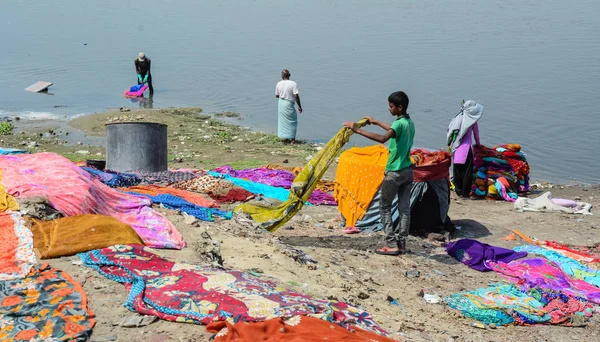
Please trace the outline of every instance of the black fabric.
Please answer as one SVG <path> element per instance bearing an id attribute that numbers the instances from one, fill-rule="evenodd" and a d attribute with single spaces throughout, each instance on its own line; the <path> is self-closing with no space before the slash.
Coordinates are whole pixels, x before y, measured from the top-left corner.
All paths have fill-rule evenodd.
<path id="1" fill-rule="evenodd" d="M 440 211 L 440 205 L 438 197 L 432 187 L 428 187 L 422 197 L 414 202 L 411 210 L 410 223 L 410 235 L 425 237 L 430 233 L 439 233 L 445 230 L 446 231 L 453 235 L 455 231 L 455 227 L 448 216 L 446 219 L 446 223 L 442 222 L 441 216 L 438 214 Z"/>
<path id="2" fill-rule="evenodd" d="M 138 60 L 140 59 L 135 59 L 134 63 L 135 63 L 136 70 L 137 74 L 138 74 L 142 75 L 142 79 L 146 74 L 150 74 L 151 64 L 150 58 L 146 58 L 142 61 Z"/>
<path id="3" fill-rule="evenodd" d="M 455 191 L 458 196 L 467 197 L 470 195 L 473 179 L 473 154 L 471 149 L 469 152 L 465 164 L 453 164 L 453 175 L 454 181 Z"/>

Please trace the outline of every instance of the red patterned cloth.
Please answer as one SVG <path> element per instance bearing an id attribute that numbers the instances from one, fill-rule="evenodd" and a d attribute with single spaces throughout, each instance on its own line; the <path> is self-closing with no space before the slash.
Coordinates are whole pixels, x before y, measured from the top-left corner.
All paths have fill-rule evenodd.
<path id="1" fill-rule="evenodd" d="M 259 321 L 280 317 L 286 318 L 298 315 L 309 315 L 334 322 L 343 326 L 356 325 L 363 329 L 385 335 L 385 331 L 379 327 L 367 312 L 341 302 L 320 299 L 288 290 L 272 281 L 256 277 L 245 272 L 224 270 L 211 267 L 177 263 L 161 258 L 140 245 L 117 245 L 111 247 L 79 254 L 85 265 L 94 268 L 107 278 L 124 284 L 129 293 L 125 306 L 129 309 L 147 315 L 152 315 L 171 321 L 207 324 L 214 321 L 246 322 Z"/>

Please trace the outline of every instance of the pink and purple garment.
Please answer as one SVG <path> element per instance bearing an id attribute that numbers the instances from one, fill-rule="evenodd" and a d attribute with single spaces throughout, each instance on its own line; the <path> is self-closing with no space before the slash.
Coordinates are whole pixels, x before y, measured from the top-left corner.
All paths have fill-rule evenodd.
<path id="1" fill-rule="evenodd" d="M 483 243 L 476 240 L 466 239 L 462 239 L 447 244 L 446 249 L 447 253 L 455 258 L 459 261 L 473 269 L 480 271 L 490 271 L 490 262 L 498 262 L 500 261 L 507 262 L 527 256 L 527 252 L 516 252 L 513 250 L 503 248 Z"/>
<path id="2" fill-rule="evenodd" d="M 73 216 L 83 214 L 99 214 L 111 216 L 132 227 L 149 247 L 181 249 L 185 244 L 181 235 L 170 221 L 151 208 L 152 201 L 146 197 L 124 194 L 103 184 L 78 166 L 62 156 L 52 153 L 37 153 L 17 155 L 0 156 L 0 167 L 3 171 L 2 181 L 8 193 L 18 197 L 26 198 L 36 196 L 42 196 L 48 199 L 52 206 L 66 216 Z"/>
<path id="3" fill-rule="evenodd" d="M 262 167 L 263 168 L 256 168 L 240 170 L 235 170 L 230 166 L 226 165 L 212 170 L 215 172 L 229 175 L 233 177 L 249 180 L 257 183 L 288 189 L 290 189 L 293 182 L 296 176 L 292 172 L 285 170 L 275 170 Z M 308 202 L 314 205 L 338 205 L 333 195 L 324 192 L 316 188 L 312 193 Z"/>
<path id="4" fill-rule="evenodd" d="M 147 86 L 149 85 L 145 84 L 142 86 L 137 90 L 134 90 L 132 89 L 133 87 L 129 89 L 124 92 L 124 96 L 127 97 L 131 98 L 134 97 L 139 97 L 143 96 L 144 91 L 149 87 Z"/>
<path id="5" fill-rule="evenodd" d="M 494 271 L 520 286 L 523 290 L 528 290 L 537 288 L 549 291 L 559 291 L 570 296 L 579 297 L 600 305 L 600 288 L 594 286 L 583 280 L 572 278 L 564 272 L 555 264 L 543 258 L 534 258 L 532 259 L 517 260 L 507 263 L 504 262 L 490 263 L 489 267 Z"/>
<path id="6" fill-rule="evenodd" d="M 470 126 L 461 140 L 460 144 L 454 153 L 453 158 L 453 162 L 456 164 L 465 164 L 469 153 L 472 151 L 472 137 L 474 134 L 476 144 L 479 145 L 480 143 L 478 123 L 476 121 L 471 127 Z"/>

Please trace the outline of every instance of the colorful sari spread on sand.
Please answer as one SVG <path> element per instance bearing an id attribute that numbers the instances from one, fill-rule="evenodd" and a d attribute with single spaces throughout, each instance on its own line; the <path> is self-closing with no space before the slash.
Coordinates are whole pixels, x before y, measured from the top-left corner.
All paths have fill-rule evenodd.
<path id="1" fill-rule="evenodd" d="M 23 279 L 0 282 L 0 340 L 5 341 L 86 341 L 90 336 L 95 322 L 94 315 L 87 306 L 87 298 L 80 284 L 75 281 L 66 273 L 44 264 L 32 269 L 29 275 Z"/>
<path id="2" fill-rule="evenodd" d="M 214 216 L 218 216 L 227 219 L 231 219 L 232 215 L 232 212 L 228 212 L 215 208 L 207 208 L 195 205 L 179 197 L 169 194 L 162 194 L 154 196 L 134 193 L 129 193 L 134 195 L 144 196 L 150 199 L 154 203 L 159 204 L 168 209 L 177 210 L 192 216 L 200 220 L 210 222 L 214 222 Z"/>
<path id="3" fill-rule="evenodd" d="M 354 147 L 344 152 L 340 155 L 337 167 L 335 181 L 336 183 L 334 195 L 338 203 L 338 210 L 342 215 L 346 221 L 346 226 L 351 227 L 356 225 L 356 222 L 362 219 L 367 211 L 372 201 L 379 189 L 384 177 L 384 173 L 389 153 L 388 149 L 383 145 L 375 145 L 366 147 Z"/>
<path id="4" fill-rule="evenodd" d="M 281 170 L 288 171 L 292 173 L 294 177 L 298 175 L 302 170 L 302 167 L 285 166 L 273 164 L 270 164 L 264 167 L 271 170 Z M 318 183 L 316 189 L 320 190 L 324 192 L 332 192 L 335 187 L 335 181 L 325 180 L 321 179 Z"/>
<path id="5" fill-rule="evenodd" d="M 118 244 L 143 244 L 143 242 L 136 232 L 129 226 L 112 217 L 103 215 L 84 214 L 82 215 L 61 218 L 49 221 L 45 221 L 34 219 L 30 219 L 30 229 L 33 234 L 34 244 L 34 248 L 38 250 L 42 259 L 53 258 L 73 255 L 78 253 L 110 246 Z"/>
<path id="6" fill-rule="evenodd" d="M 32 266 L 36 264 L 37 260 L 33 250 L 33 240 L 32 233 L 25 226 L 25 224 L 19 212 L 0 212 L 0 236 L 3 240 L 0 244 L 0 283 L 3 281 L 21 278 L 25 277 L 29 272 Z"/>
<path id="7" fill-rule="evenodd" d="M 545 259 L 539 258 L 516 260 L 509 263 L 500 262 L 488 264 L 491 269 L 518 285 L 522 290 L 540 289 L 548 291 L 558 291 L 570 296 L 579 297 L 595 303 L 600 304 L 600 288 L 594 286 L 583 280 L 572 278 L 564 272 L 555 264 Z"/>
<path id="8" fill-rule="evenodd" d="M 18 210 L 18 205 L 14 197 L 6 192 L 6 190 L 3 184 L 2 183 L 2 169 L 0 169 L 0 212 L 2 212 L 8 210 Z"/>
<path id="9" fill-rule="evenodd" d="M 210 175 L 201 175 L 191 180 L 183 181 L 172 184 L 172 187 L 190 192 L 207 194 L 212 199 L 219 203 L 245 202 L 255 197 L 254 194 L 240 187 L 236 186 L 231 182 L 224 179 L 215 177 Z"/>
<path id="10" fill-rule="evenodd" d="M 276 187 L 255 182 L 231 176 L 227 174 L 223 174 L 215 172 L 209 171 L 209 175 L 219 178 L 219 177 L 231 182 L 235 185 L 240 187 L 252 193 L 257 195 L 261 195 L 268 198 L 272 198 L 283 202 L 287 200 L 290 194 L 290 191 L 283 188 Z"/>
<path id="11" fill-rule="evenodd" d="M 550 292 L 538 289 L 534 289 L 528 292 L 520 291 L 513 285 L 492 284 L 490 287 L 451 295 L 445 298 L 446 303 L 451 307 L 461 311 L 466 317 L 473 318 L 487 324 L 505 325 L 510 324 L 521 325 L 544 324 L 551 324 L 571 326 L 575 316 L 586 318 L 591 317 L 595 311 L 594 305 L 582 299 L 559 293 Z"/>
<path id="12" fill-rule="evenodd" d="M 82 167 L 82 169 L 89 173 L 104 184 L 110 187 L 114 188 L 123 187 L 127 187 L 137 185 L 141 183 L 142 179 L 136 175 L 131 173 L 123 173 L 111 171 L 102 171 L 94 168 L 88 167 Z"/>
<path id="13" fill-rule="evenodd" d="M 574 248 L 554 241 L 546 241 L 548 240 L 539 242 L 539 246 L 556 252 L 562 255 L 576 260 L 580 262 L 591 263 L 596 263 L 600 262 L 600 255 L 594 254 L 585 247 L 579 246 Z"/>
<path id="14" fill-rule="evenodd" d="M 526 192 L 529 190 L 529 174 L 530 170 L 525 155 L 521 150 L 521 146 L 517 144 L 506 144 L 490 148 L 480 145 L 473 146 L 474 160 L 474 180 L 471 195 L 481 198 L 498 199 L 502 199 L 513 202 L 518 198 L 517 193 Z"/>
<path id="15" fill-rule="evenodd" d="M 233 324 L 229 322 L 212 322 L 206 327 L 207 331 L 216 334 L 214 342 L 268 341 L 271 342 L 313 342 L 326 340 L 331 341 L 362 342 L 394 342 L 395 340 L 370 332 L 352 326 L 351 330 L 342 327 L 336 326 L 329 322 L 315 318 L 304 316 L 294 316 L 287 319 L 278 318 L 268 320 L 264 322 L 254 322 L 252 323 L 240 322 Z"/>
<path id="16" fill-rule="evenodd" d="M 162 194 L 168 194 L 176 196 L 181 198 L 195 205 L 203 207 L 212 208 L 217 208 L 220 206 L 212 200 L 208 199 L 197 193 L 189 191 L 174 188 L 170 187 L 166 187 L 154 185 L 139 185 L 126 188 L 118 189 L 125 192 L 134 192 L 138 194 L 148 195 L 155 196 Z"/>
<path id="17" fill-rule="evenodd" d="M 518 324 L 531 324 L 548 322 L 551 318 L 549 314 L 543 310 L 544 304 L 536 299 L 521 291 L 512 285 L 495 284 L 488 288 L 483 288 L 471 291 L 454 294 L 445 298 L 445 302 L 452 308 L 459 310 L 467 317 L 475 319 L 487 324 L 505 325 L 513 323 Z"/>
<path id="18" fill-rule="evenodd" d="M 124 194 L 103 184 L 65 158 L 53 153 L 39 153 L 8 156 L 0 156 L 0 168 L 4 169 L 3 182 L 9 192 L 25 198 L 36 196 L 42 196 L 48 198 L 53 207 L 66 216 L 73 216 L 83 214 L 99 214 L 112 216 L 131 226 L 148 246 L 159 248 L 169 248 L 182 249 L 185 244 L 180 234 L 172 224 L 157 212 L 150 208 L 152 202 L 147 198 Z"/>
<path id="19" fill-rule="evenodd" d="M 239 206 L 234 210 L 249 214 L 255 222 L 259 223 L 264 228 L 270 231 L 275 231 L 293 217 L 303 206 L 310 196 L 319 181 L 337 155 L 340 150 L 354 132 L 344 126 L 321 150 L 319 150 L 305 166 L 295 179 L 290 190 L 290 195 L 287 201 L 275 207 L 265 207 L 256 205 L 244 204 Z M 359 128 L 366 124 L 367 120 L 363 119 L 356 123 Z"/>
<path id="20" fill-rule="evenodd" d="M 560 269 L 573 278 L 583 280 L 597 287 L 600 287 L 600 270 L 588 267 L 573 259 L 562 255 L 554 251 L 540 247 L 531 245 L 525 245 L 513 248 L 516 251 L 523 251 L 542 256 L 556 264 Z"/>
<path id="21" fill-rule="evenodd" d="M 385 334 L 369 314 L 364 311 L 341 302 L 318 299 L 288 290 L 271 281 L 256 277 L 248 273 L 187 264 L 175 263 L 160 257 L 139 245 L 117 245 L 107 248 L 79 254 L 85 265 L 96 270 L 109 279 L 122 283 L 129 293 L 124 306 L 130 310 L 147 315 L 154 315 L 166 320 L 202 324 L 207 324 L 214 321 L 246 322 L 259 321 L 280 317 L 285 318 L 297 315 L 311 315 L 343 325 L 356 325 L 366 330 Z"/>
<path id="22" fill-rule="evenodd" d="M 265 168 L 257 168 L 241 170 L 235 170 L 230 166 L 222 166 L 211 171 L 221 174 L 224 174 L 258 183 L 281 188 L 290 189 L 295 176 L 292 172 L 283 170 L 276 170 Z M 309 203 L 316 205 L 337 205 L 335 198 L 331 195 L 315 188 L 309 199 Z"/>

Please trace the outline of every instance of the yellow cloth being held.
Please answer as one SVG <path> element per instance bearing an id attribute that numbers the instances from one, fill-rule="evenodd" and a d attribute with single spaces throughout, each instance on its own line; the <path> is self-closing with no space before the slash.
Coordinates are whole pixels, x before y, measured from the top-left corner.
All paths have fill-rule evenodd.
<path id="1" fill-rule="evenodd" d="M 75 216 L 61 218 L 49 221 L 45 221 L 34 219 L 30 219 L 30 228 L 33 234 L 34 240 L 34 248 L 38 250 L 42 259 L 73 255 L 78 253 L 107 247 L 118 244 L 144 244 L 142 240 L 133 229 L 132 227 L 126 224 L 122 223 L 117 219 L 109 216 L 90 214 L 84 214 Z"/>
<path id="2" fill-rule="evenodd" d="M 336 185 L 334 195 L 338 203 L 338 210 L 342 214 L 346 221 L 346 226 L 353 226 L 363 217 L 380 186 L 384 177 L 384 173 L 389 153 L 388 149 L 383 145 L 376 145 L 365 147 L 355 147 L 348 150 L 341 154 L 337 168 L 335 181 Z"/>
<path id="3" fill-rule="evenodd" d="M 276 230 L 292 218 L 302 207 L 309 198 L 321 178 L 346 142 L 347 143 L 354 131 L 344 127 L 328 142 L 324 148 L 317 152 L 313 158 L 306 164 L 302 170 L 296 177 L 292 183 L 289 197 L 287 201 L 275 207 L 265 207 L 249 204 L 243 204 L 235 208 L 235 211 L 249 214 L 255 222 L 259 223 L 260 226 L 271 232 Z M 355 123 L 358 127 L 362 127 L 368 122 L 365 118 Z"/>
<path id="4" fill-rule="evenodd" d="M 2 171 L 0 168 L 0 211 L 13 210 L 18 210 L 18 205 L 14 197 L 6 192 L 5 188 L 1 182 L 2 178 Z"/>

